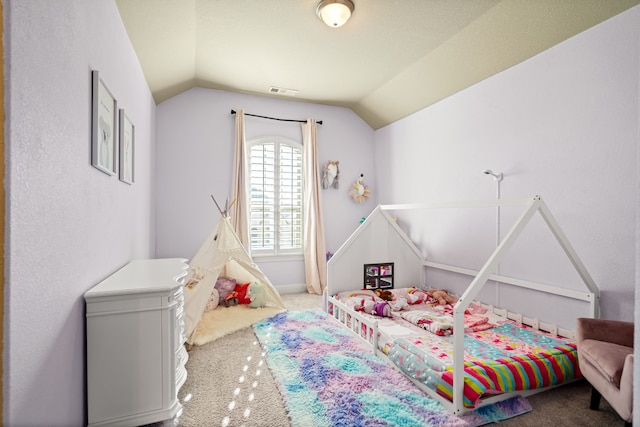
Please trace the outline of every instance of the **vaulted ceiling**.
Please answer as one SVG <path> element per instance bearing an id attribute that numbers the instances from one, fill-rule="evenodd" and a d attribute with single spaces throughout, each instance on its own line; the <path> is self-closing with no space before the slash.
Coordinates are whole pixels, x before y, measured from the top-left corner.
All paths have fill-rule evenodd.
<path id="1" fill-rule="evenodd" d="M 340 28 L 329 28 L 318 18 L 315 11 L 319 0 L 116 0 L 122 19 L 157 104 L 194 86 L 304 101 L 350 108 L 376 130 L 525 60 L 637 4 L 640 0 L 354 0 L 355 10 L 350 20 Z M 279 94 L 271 93 L 273 87 L 292 90 Z"/>

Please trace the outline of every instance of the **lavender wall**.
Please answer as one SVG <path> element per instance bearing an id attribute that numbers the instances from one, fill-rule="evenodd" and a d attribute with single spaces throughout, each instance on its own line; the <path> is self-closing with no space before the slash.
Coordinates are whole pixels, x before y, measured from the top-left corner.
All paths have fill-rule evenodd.
<path id="1" fill-rule="evenodd" d="M 235 118 L 230 111 L 241 109 L 251 114 L 290 119 L 305 119 L 310 117 L 324 122 L 318 129 L 318 156 L 322 167 L 327 160 L 340 160 L 340 189 L 321 190 L 327 250 L 334 252 L 357 227 L 360 219 L 375 207 L 375 196 L 361 204 L 354 203 L 349 196 L 349 188 L 360 173 L 365 173 L 365 181 L 374 179 L 373 152 L 371 148 L 373 140 L 373 130 L 349 109 L 209 89 L 195 88 L 159 104 L 157 110 L 158 144 L 157 257 L 180 256 L 191 259 L 219 219 L 219 214 L 210 197 L 212 194 L 221 204 L 230 194 L 233 170 Z M 304 289 L 304 269 L 301 261 L 267 262 L 255 259 L 281 293 Z M 301 141 L 301 124 L 246 117 L 245 130 L 247 139 L 262 136 L 277 135 Z"/>
<path id="2" fill-rule="evenodd" d="M 636 7 L 526 61 L 411 116 L 377 131 L 375 136 L 376 176 L 380 203 L 496 198 L 496 181 L 481 172 L 488 168 L 505 173 L 501 188 L 503 198 L 518 198 L 542 195 L 601 290 L 601 317 L 633 321 L 637 260 L 636 233 L 638 201 L 638 110 L 640 39 L 640 7 Z M 495 246 L 496 213 L 492 210 L 486 211 L 475 210 L 470 217 L 457 211 L 447 216 L 435 214 L 426 221 L 424 217 L 403 215 L 401 219 L 414 240 L 419 243 L 430 259 L 442 262 L 460 262 L 472 268 L 479 268 Z M 583 290 L 579 279 L 541 220 L 537 218 L 500 271 L 506 275 L 523 275 L 527 278 Z M 491 287 L 484 295 L 485 300 L 543 318 L 554 313 L 545 310 L 546 300 L 535 306 L 526 292 L 501 289 L 499 297 Z M 505 234 L 517 216 L 514 208 L 501 211 L 501 236 Z M 574 313 L 565 306 L 555 309 L 568 315 L 563 320 L 570 328 L 575 324 Z M 436 286 L 449 284 L 436 275 Z"/>
<path id="3" fill-rule="evenodd" d="M 76 426 L 85 424 L 85 381 L 84 292 L 132 259 L 153 257 L 155 225 L 153 221 L 155 113 L 154 103 L 114 2 L 98 0 L 68 0 L 62 1 L 30 0 L 10 1 L 4 0 L 4 38 L 6 57 L 7 164 L 5 180 L 7 187 L 7 227 L 3 394 L 3 424 L 14 426 Z M 93 168 L 90 163 L 91 105 L 91 69 L 98 69 L 107 85 L 136 126 L 136 183 L 130 186 Z"/>
<path id="4" fill-rule="evenodd" d="M 155 256 L 157 228 L 157 256 L 191 256 L 218 219 L 208 194 L 223 198 L 230 192 L 233 132 L 232 108 L 278 117 L 313 117 L 326 121 L 319 131 L 320 160 L 340 159 L 342 189 L 323 191 L 328 250 L 335 250 L 376 203 L 495 197 L 495 183 L 481 173 L 486 167 L 505 172 L 503 198 L 543 194 L 602 290 L 603 317 L 633 319 L 634 282 L 639 287 L 637 254 L 638 180 L 640 11 L 637 7 L 526 62 L 408 118 L 375 132 L 347 109 L 208 90 L 196 89 L 164 102 L 156 109 L 114 3 L 96 0 L 3 0 L 6 55 L 7 227 L 3 394 L 3 424 L 10 425 L 80 426 L 85 422 L 84 379 L 84 292 L 130 260 Z M 107 84 L 136 125 L 136 183 L 131 187 L 90 167 L 90 73 L 99 68 Z M 429 256 L 444 254 L 479 263 L 478 252 L 491 250 L 495 219 L 491 212 L 474 217 L 475 222 L 451 238 L 451 227 L 431 229 L 418 218 L 399 219 Z M 349 183 L 363 171 L 378 198 L 357 206 L 347 197 Z M 296 133 L 280 124 L 255 119 L 247 124 L 247 134 Z M 552 266 L 525 272 L 553 279 L 569 277 L 564 267 L 543 253 L 540 260 Z M 271 267 L 267 273 L 283 286 L 302 281 L 301 269 Z M 528 269 L 527 254 L 516 253 L 515 269 Z M 526 237 L 544 249 L 537 235 Z M 468 243 L 468 235 L 481 243 Z M 505 223 L 513 214 L 505 211 Z"/>

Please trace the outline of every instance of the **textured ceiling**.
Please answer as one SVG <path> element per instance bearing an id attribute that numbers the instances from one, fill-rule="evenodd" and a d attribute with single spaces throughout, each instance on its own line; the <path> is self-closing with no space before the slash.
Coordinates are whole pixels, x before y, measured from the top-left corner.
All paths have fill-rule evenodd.
<path id="1" fill-rule="evenodd" d="M 315 12 L 318 0 L 116 0 L 121 16 L 156 102 L 161 102 L 195 86 L 307 101 L 350 108 L 376 129 L 402 118 L 522 61 L 637 4 L 640 0 L 354 0 L 355 9 L 351 19 L 341 28 L 331 28 L 323 24 Z M 269 94 L 271 86 L 299 91 L 295 96 Z"/>

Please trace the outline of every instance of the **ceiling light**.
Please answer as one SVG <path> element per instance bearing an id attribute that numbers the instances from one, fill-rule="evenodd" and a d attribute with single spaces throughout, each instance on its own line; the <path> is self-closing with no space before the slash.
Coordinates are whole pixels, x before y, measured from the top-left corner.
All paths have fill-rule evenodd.
<path id="1" fill-rule="evenodd" d="M 354 9 L 354 5 L 352 1 L 348 0 L 322 0 L 319 4 L 316 11 L 317 15 L 322 19 L 325 24 L 331 27 L 339 27 L 345 24 L 350 17 Z"/>

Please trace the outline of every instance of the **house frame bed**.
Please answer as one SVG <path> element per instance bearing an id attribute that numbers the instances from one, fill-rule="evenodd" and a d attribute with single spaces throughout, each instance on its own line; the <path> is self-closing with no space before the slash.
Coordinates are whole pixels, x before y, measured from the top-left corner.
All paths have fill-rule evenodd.
<path id="1" fill-rule="evenodd" d="M 340 279 L 348 265 L 354 266 L 372 256 L 383 257 L 387 254 L 394 256 L 384 259 L 374 259 L 378 261 L 400 262 L 404 269 L 413 269 L 409 274 L 414 282 L 424 283 L 424 268 L 432 268 L 472 276 L 473 280 L 459 298 L 453 309 L 453 331 L 464 331 L 464 313 L 482 288 L 489 280 L 581 301 L 588 304 L 590 317 L 599 317 L 599 291 L 595 283 L 547 206 L 539 195 L 529 199 L 504 199 L 436 204 L 406 204 L 378 206 L 328 262 L 327 287 L 325 291 L 325 309 L 344 326 L 372 347 L 374 353 L 399 369 L 378 347 L 378 321 L 362 315 L 333 297 L 338 293 L 355 290 L 353 280 Z M 524 211 L 479 270 L 427 261 L 391 217 L 387 211 L 424 209 L 502 207 L 524 207 Z M 579 291 L 541 283 L 504 276 L 495 273 L 508 251 L 536 213 L 540 214 L 572 264 L 586 287 L 586 291 Z M 485 397 L 473 408 L 466 408 L 463 403 L 464 381 L 464 333 L 453 333 L 453 401 L 449 400 L 415 379 L 406 376 L 428 394 L 439 401 L 450 411 L 457 414 L 518 395 L 529 395 L 554 387 L 550 386 L 543 389 L 521 390 Z M 508 319 L 555 335 L 575 339 L 575 332 L 516 313 L 483 304 L 485 308 L 504 319 Z M 378 225 L 374 234 L 393 234 L 383 230 L 393 230 L 400 237 L 391 237 L 390 248 L 381 248 L 382 254 L 373 255 L 375 244 L 366 238 L 367 228 L 372 228 L 381 218 L 385 226 Z M 396 267 L 396 271 L 403 272 Z"/>

